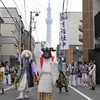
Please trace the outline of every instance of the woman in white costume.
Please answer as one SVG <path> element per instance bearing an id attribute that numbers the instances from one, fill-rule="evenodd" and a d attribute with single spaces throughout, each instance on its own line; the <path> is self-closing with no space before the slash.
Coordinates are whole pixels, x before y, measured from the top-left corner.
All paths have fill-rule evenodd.
<path id="1" fill-rule="evenodd" d="M 42 49 L 43 53 L 41 57 L 40 58 L 40 69 L 39 67 L 40 71 L 39 69 L 40 79 L 38 87 L 38 94 L 37 99 L 40 100 L 54 100 L 53 89 L 53 85 L 55 84 L 57 76 L 57 71 L 59 71 L 54 69 L 56 69 L 58 65 L 57 62 L 54 62 L 54 58 L 51 53 L 51 51 L 56 51 L 51 48 L 45 47 L 47 48 L 44 48 Z"/>

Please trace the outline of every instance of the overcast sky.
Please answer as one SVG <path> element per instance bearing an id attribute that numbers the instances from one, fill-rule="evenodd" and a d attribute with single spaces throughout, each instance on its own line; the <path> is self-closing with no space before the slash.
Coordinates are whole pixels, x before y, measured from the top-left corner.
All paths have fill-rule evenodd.
<path id="1" fill-rule="evenodd" d="M 6 6 L 7 7 L 16 7 L 16 5 L 19 12 L 22 16 L 24 22 L 26 22 L 25 27 L 25 28 L 29 30 L 29 25 L 30 15 L 30 11 L 40 12 L 39 17 L 35 18 L 37 22 L 36 25 L 36 31 L 32 31 L 34 32 L 32 33 L 34 38 L 35 38 L 36 41 L 42 41 L 44 40 L 45 42 L 46 38 L 46 25 L 45 20 L 47 17 L 47 10 L 48 2 L 49 0 L 25 0 L 26 6 L 24 6 L 24 0 L 2 0 Z M 52 46 L 55 47 L 56 47 L 56 46 L 59 42 L 59 13 L 62 12 L 62 6 L 63 0 L 50 0 L 51 3 L 52 13 L 51 11 L 52 15 L 51 16 L 53 20 L 52 27 Z M 65 8 L 66 8 L 66 4 L 67 6 L 67 11 L 76 12 L 81 12 L 82 10 L 82 0 L 64 0 L 67 1 L 68 1 L 68 6 L 67 3 L 66 1 Z M 2 6 L 2 4 L 0 4 L 1 8 Z M 26 11 L 26 13 L 24 12 Z M 56 40 L 55 38 L 56 36 Z M 26 7 L 26 10 L 25 9 Z M 34 17 L 34 14 L 33 15 Z"/>

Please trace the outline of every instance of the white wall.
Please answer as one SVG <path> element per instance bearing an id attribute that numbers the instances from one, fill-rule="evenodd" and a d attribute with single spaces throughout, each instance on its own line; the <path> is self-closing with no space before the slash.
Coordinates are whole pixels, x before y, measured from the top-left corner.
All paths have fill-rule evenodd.
<path id="1" fill-rule="evenodd" d="M 17 49 L 16 48 L 14 45 L 15 44 L 2 44 L 2 46 L 1 51 L 2 55 L 11 55 L 16 56 Z"/>
<path id="2" fill-rule="evenodd" d="M 68 26 L 69 40 L 69 44 L 72 45 L 82 45 L 82 44 L 79 40 L 79 34 L 83 34 L 78 30 L 79 23 L 80 24 L 82 23 L 78 20 L 82 20 L 82 12 L 68 12 Z"/>
<path id="3" fill-rule="evenodd" d="M 1 27 L 1 32 L 2 36 L 12 36 L 16 38 L 18 40 L 19 40 L 18 33 L 19 33 L 16 27 L 15 28 L 15 24 L 2 24 Z"/>

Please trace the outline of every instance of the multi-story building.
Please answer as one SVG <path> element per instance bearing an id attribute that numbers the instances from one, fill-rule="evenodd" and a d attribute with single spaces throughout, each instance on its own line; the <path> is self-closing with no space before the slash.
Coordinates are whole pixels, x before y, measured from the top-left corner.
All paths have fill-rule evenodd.
<path id="1" fill-rule="evenodd" d="M 67 50 L 63 52 L 63 49 L 62 52 L 60 49 L 59 51 L 59 46 L 57 46 L 58 51 L 57 49 L 57 54 L 59 57 L 59 53 L 61 53 L 65 54 L 66 58 L 67 64 L 69 64 L 73 61 L 77 62 L 78 61 L 82 59 L 82 47 L 83 43 L 79 41 L 79 34 L 83 34 L 77 29 L 79 28 L 77 28 L 80 22 L 79 21 L 81 18 L 82 20 L 82 12 L 69 12 L 67 13 L 68 17 L 68 22 L 67 27 L 68 25 L 67 29 L 68 29 L 69 43 L 69 50 Z"/>
<path id="2" fill-rule="evenodd" d="M 84 41 L 83 42 L 83 60 L 86 61 L 95 60 L 96 66 L 97 66 L 96 70 L 97 69 L 96 73 L 97 75 L 96 79 L 97 83 L 100 83 L 100 78 L 98 76 L 100 75 L 99 71 L 100 73 L 100 67 L 99 69 L 100 65 L 100 0 L 83 0 L 83 14 L 82 23 L 83 23 L 82 27 L 79 28 L 83 31 L 80 32 L 83 32 L 83 38 L 81 38 L 82 36 L 81 34 L 80 40 Z"/>
<path id="3" fill-rule="evenodd" d="M 1 57 L 2 61 L 8 61 L 12 63 L 13 64 L 16 60 L 17 55 L 16 54 L 18 51 L 18 47 L 21 43 L 21 25 L 20 27 L 21 23 L 21 17 L 18 12 L 16 8 L 8 8 L 7 7 L 8 11 L 4 8 L 0 8 L 1 15 L 0 16 L 3 18 L 4 22 L 5 23 L 1 24 L 1 30 L 2 42 L 1 53 Z"/>

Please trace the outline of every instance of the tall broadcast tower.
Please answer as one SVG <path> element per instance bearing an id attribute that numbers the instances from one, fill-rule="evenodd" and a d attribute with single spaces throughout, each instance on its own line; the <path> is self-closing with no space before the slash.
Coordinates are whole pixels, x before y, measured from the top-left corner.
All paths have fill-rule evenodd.
<path id="1" fill-rule="evenodd" d="M 47 11 L 47 18 L 45 19 L 47 26 L 47 30 L 46 41 L 49 45 L 50 47 L 51 45 L 51 27 L 52 21 L 53 21 L 51 17 L 51 13 L 50 0 L 49 1 Z"/>

